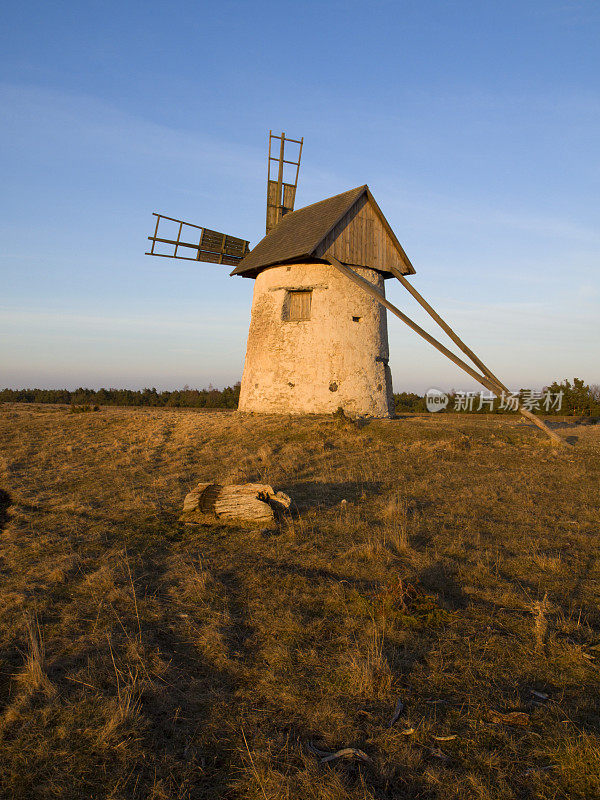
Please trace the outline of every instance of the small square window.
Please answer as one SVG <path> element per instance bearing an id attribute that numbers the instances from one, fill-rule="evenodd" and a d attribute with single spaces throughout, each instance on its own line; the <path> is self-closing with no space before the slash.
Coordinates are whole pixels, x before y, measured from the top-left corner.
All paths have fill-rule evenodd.
<path id="1" fill-rule="evenodd" d="M 298 321 L 309 320 L 311 317 L 311 310 L 312 290 L 292 290 L 286 292 L 283 309 L 283 317 L 284 321 Z"/>

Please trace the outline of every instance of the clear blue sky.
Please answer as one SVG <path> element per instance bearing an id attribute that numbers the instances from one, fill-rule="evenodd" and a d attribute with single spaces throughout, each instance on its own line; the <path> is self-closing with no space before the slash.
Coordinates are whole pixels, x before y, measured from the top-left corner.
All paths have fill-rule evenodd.
<path id="1" fill-rule="evenodd" d="M 253 284 L 216 265 L 144 257 L 154 210 L 256 241 L 264 234 L 266 147 L 269 128 L 305 138 L 297 207 L 367 182 L 418 271 L 412 282 L 510 387 L 536 387 L 573 374 L 600 384 L 600 226 L 600 4 L 595 0 L 451 0 L 308 2 L 35 2 L 5 3 L 0 41 L 0 383 L 2 387 L 153 386 L 164 388 L 229 384 L 241 377 Z M 392 370 L 395 390 L 423 390 L 430 386 L 475 389 L 473 382 L 393 317 L 389 321 Z M 425 321 L 402 286 L 387 282 L 388 296 L 419 321 Z"/>

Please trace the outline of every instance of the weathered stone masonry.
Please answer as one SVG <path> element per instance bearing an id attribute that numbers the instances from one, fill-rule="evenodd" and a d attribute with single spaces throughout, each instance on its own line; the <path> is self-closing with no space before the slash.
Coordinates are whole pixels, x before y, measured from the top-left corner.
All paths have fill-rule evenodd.
<path id="1" fill-rule="evenodd" d="M 342 407 L 346 413 L 386 417 L 392 412 L 392 391 L 385 309 L 356 285 L 352 284 L 332 266 L 320 263 L 298 263 L 267 268 L 258 274 L 255 281 L 251 320 L 239 405 L 239 411 L 270 413 L 331 413 Z M 292 291 L 311 291 L 310 319 L 287 320 L 284 306 Z M 384 279 L 382 273 L 366 268 L 355 268 L 359 274 L 384 292 Z"/>

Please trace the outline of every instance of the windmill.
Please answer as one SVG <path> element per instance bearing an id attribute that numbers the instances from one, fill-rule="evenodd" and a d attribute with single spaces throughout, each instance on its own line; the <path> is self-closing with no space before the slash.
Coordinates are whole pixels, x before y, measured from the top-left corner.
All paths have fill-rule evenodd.
<path id="1" fill-rule="evenodd" d="M 387 309 L 488 390 L 497 395 L 509 391 L 406 279 L 415 270 L 366 184 L 294 211 L 303 141 L 270 132 L 267 168 L 266 236 L 250 251 L 249 241 L 158 213 L 148 255 L 217 263 L 235 267 L 230 274 L 254 279 L 253 303 L 238 410 L 263 413 L 330 413 L 341 407 L 349 413 L 383 417 L 394 414 L 386 316 Z M 395 277 L 477 368 L 461 359 L 386 299 L 384 280 Z M 519 404 L 519 412 L 557 443 L 564 442 L 537 417 Z"/>

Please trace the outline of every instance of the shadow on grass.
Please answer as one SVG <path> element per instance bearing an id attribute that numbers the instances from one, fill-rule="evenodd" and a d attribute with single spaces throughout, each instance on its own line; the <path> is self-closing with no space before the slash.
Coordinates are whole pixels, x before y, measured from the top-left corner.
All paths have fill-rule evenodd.
<path id="1" fill-rule="evenodd" d="M 292 509 L 296 515 L 312 508 L 330 509 L 340 505 L 344 500 L 350 503 L 375 495 L 381 490 L 381 482 L 369 482 L 348 481 L 339 483 L 329 482 L 304 482 L 286 485 L 282 490 L 292 498 Z"/>
<path id="2" fill-rule="evenodd" d="M 325 568 L 304 566 L 300 564 L 283 561 L 277 561 L 274 559 L 263 558 L 261 565 L 276 573 L 293 575 L 303 577 L 312 582 L 323 581 L 330 585 L 335 584 L 335 585 L 344 584 L 362 592 L 369 592 L 373 591 L 379 587 L 379 582 L 375 580 L 368 580 L 344 575 Z"/>
<path id="3" fill-rule="evenodd" d="M 551 429 L 557 429 L 574 428 L 584 426 L 592 426 L 600 424 L 600 418 L 592 417 L 576 417 L 572 421 L 562 420 L 558 420 L 546 419 L 542 421 Z"/>
<path id="4" fill-rule="evenodd" d="M 8 510 L 12 504 L 12 501 L 9 494 L 4 490 L 0 488 L 0 529 L 1 531 L 9 520 L 9 515 Z"/>
<path id="5" fill-rule="evenodd" d="M 445 562 L 437 562 L 420 571 L 418 578 L 419 585 L 423 588 L 438 595 L 447 606 L 454 610 L 460 610 L 466 608 L 469 603 L 469 598 L 463 591 L 456 577 L 457 569 L 451 565 Z"/>
<path id="6" fill-rule="evenodd" d="M 250 616 L 247 602 L 248 592 L 238 574 L 231 568 L 217 573 L 216 577 L 225 589 L 224 600 L 227 610 L 227 624 L 221 626 L 221 634 L 228 651 L 228 657 L 233 661 L 240 661 L 248 663 L 254 660 L 257 655 L 254 641 L 255 629 L 250 623 Z"/>

